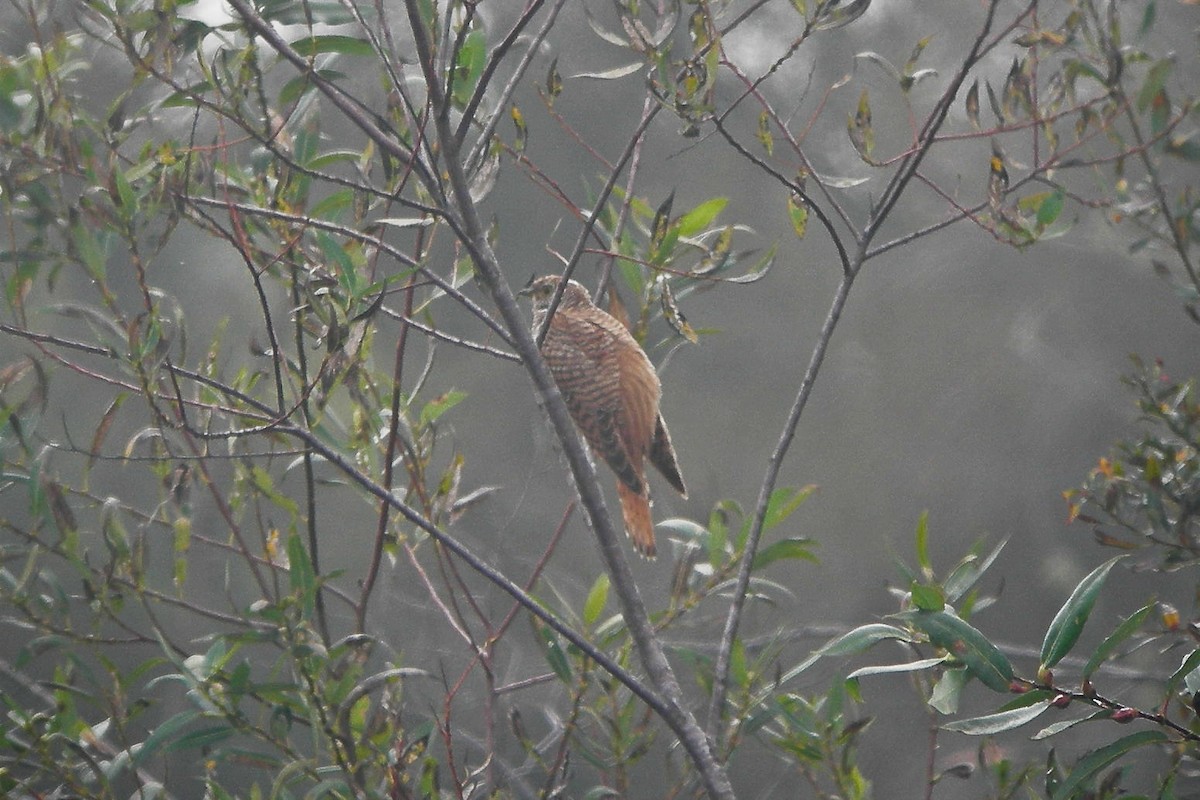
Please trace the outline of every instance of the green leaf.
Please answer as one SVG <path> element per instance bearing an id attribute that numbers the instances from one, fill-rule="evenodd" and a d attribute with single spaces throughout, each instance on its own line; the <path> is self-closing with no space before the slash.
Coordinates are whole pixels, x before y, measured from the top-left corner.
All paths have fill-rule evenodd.
<path id="1" fill-rule="evenodd" d="M 773 138 L 771 130 L 770 119 L 769 113 L 764 110 L 759 115 L 756 137 L 769 157 L 773 155 Z"/>
<path id="2" fill-rule="evenodd" d="M 777 561 L 788 559 L 801 559 L 816 563 L 819 561 L 811 551 L 813 543 L 811 539 L 800 537 L 793 537 L 774 542 L 758 551 L 754 559 L 751 570 L 757 570 Z"/>
<path id="3" fill-rule="evenodd" d="M 915 536 L 915 542 L 918 564 L 927 578 L 934 575 L 928 550 L 928 510 L 923 510 L 919 518 Z"/>
<path id="4" fill-rule="evenodd" d="M 861 94 L 856 113 L 848 119 L 847 128 L 851 141 L 861 158 L 870 164 L 874 146 L 874 136 L 871 121 L 872 117 L 869 102 L 869 95 L 868 90 L 864 88 Z"/>
<path id="5" fill-rule="evenodd" d="M 832 640 L 813 653 L 801 663 L 781 676 L 779 683 L 783 684 L 806 669 L 822 657 L 834 657 L 852 655 L 865 651 L 880 641 L 897 640 L 910 643 L 914 641 L 911 635 L 905 630 L 898 627 L 882 623 L 873 623 L 858 627 Z"/>
<path id="6" fill-rule="evenodd" d="M 912 603 L 919 609 L 926 611 L 941 611 L 946 606 L 945 597 L 940 586 L 928 585 L 917 583 L 913 583 L 910 588 Z"/>
<path id="7" fill-rule="evenodd" d="M 99 240 L 93 233 L 90 227 L 82 224 L 78 224 L 71 227 L 71 239 L 76 253 L 91 278 L 98 282 L 103 283 L 105 279 L 109 240 L 106 236 Z"/>
<path id="8" fill-rule="evenodd" d="M 307 551 L 299 534 L 294 532 L 289 535 L 287 545 L 287 551 L 289 562 L 289 578 L 291 591 L 296 594 L 302 600 L 304 619 L 312 619 L 315 610 L 316 577 Z"/>
<path id="9" fill-rule="evenodd" d="M 353 191 L 348 188 L 332 192 L 310 208 L 309 214 L 312 218 L 333 220 L 337 219 L 337 212 L 353 207 L 356 197 Z"/>
<path id="10" fill-rule="evenodd" d="M 229 725 L 220 725 L 203 728 L 183 735 L 164 748 L 165 752 L 180 750 L 207 748 L 232 736 L 236 731 Z"/>
<path id="11" fill-rule="evenodd" d="M 1147 3 L 1143 13 L 1142 21 L 1139 30 L 1139 35 L 1145 36 L 1153 27 L 1156 17 L 1156 3 L 1152 1 Z"/>
<path id="12" fill-rule="evenodd" d="M 1040 204 L 1037 210 L 1036 221 L 1039 228 L 1045 228 L 1052 224 L 1060 215 L 1064 205 L 1064 194 L 1062 190 L 1058 189 L 1047 196 Z"/>
<path id="13" fill-rule="evenodd" d="M 1160 730 L 1149 730 L 1132 734 L 1091 752 L 1077 761 L 1071 772 L 1052 795 L 1052 800 L 1066 800 L 1073 797 L 1111 764 L 1131 751 L 1148 745 L 1169 742 L 1169 736 Z"/>
<path id="14" fill-rule="evenodd" d="M 970 735 L 992 735 L 1019 727 L 1035 719 L 1052 706 L 1052 701 L 1043 701 L 1033 705 L 952 722 L 942 725 L 942 729 L 960 732 Z"/>
<path id="15" fill-rule="evenodd" d="M 288 81 L 279 91 L 278 100 L 280 106 L 289 106 L 298 101 L 307 94 L 317 88 L 317 83 L 313 79 L 313 73 L 331 83 L 347 78 L 345 74 L 339 71 L 328 69 L 318 69 L 307 71 Z M 315 165 L 309 164 L 315 169 Z"/>
<path id="16" fill-rule="evenodd" d="M 730 676 L 733 680 L 736 687 L 745 688 L 749 686 L 750 675 L 747 663 L 747 657 L 743 641 L 739 638 L 735 638 L 730 654 Z"/>
<path id="17" fill-rule="evenodd" d="M 1084 679 L 1089 678 L 1118 646 L 1140 628 L 1145 619 L 1154 609 L 1156 604 L 1151 602 L 1128 617 L 1109 635 L 1093 653 L 1084 668 L 1082 675 Z"/>
<path id="18" fill-rule="evenodd" d="M 932 691 L 928 702 L 931 707 L 943 714 L 952 714 L 957 712 L 962 692 L 970 676 L 966 670 L 958 669 L 947 669 L 939 678 Z"/>
<path id="19" fill-rule="evenodd" d="M 965 102 L 966 113 L 971 126 L 976 130 L 980 130 L 981 127 L 979 115 L 980 106 L 979 95 L 979 83 L 977 78 L 968 92 Z"/>
<path id="20" fill-rule="evenodd" d="M 1138 111 L 1144 113 L 1163 88 L 1174 62 L 1169 57 L 1155 63 L 1148 72 L 1137 98 Z"/>
<path id="21" fill-rule="evenodd" d="M 869 666 L 857 669 L 850 673 L 846 678 L 855 679 L 873 675 L 903 673 L 922 671 L 945 664 L 945 657 L 935 657 L 897 664 Z"/>
<path id="22" fill-rule="evenodd" d="M 678 238 L 678 230 L 671 223 L 670 218 L 674 197 L 674 191 L 672 191 L 657 209 L 651 226 L 650 237 L 649 260 L 655 263 L 662 263 L 671 253 Z"/>
<path id="23" fill-rule="evenodd" d="M 449 390 L 438 397 L 428 402 L 422 409 L 420 416 L 420 426 L 425 427 L 437 421 L 441 416 L 464 400 L 468 396 L 465 392 L 458 390 Z"/>
<path id="24" fill-rule="evenodd" d="M 644 62 L 639 60 L 623 66 L 597 72 L 581 72 L 572 74 L 570 78 L 587 78 L 603 80 L 608 80 L 617 79 L 634 73 L 638 71 L 644 66 Z"/>
<path id="25" fill-rule="evenodd" d="M 784 521 L 810 497 L 818 489 L 814 483 L 799 488 L 791 487 L 785 487 L 774 490 L 769 499 L 763 525 L 763 530 L 770 530 Z"/>
<path id="26" fill-rule="evenodd" d="M 188 710 L 175 715 L 156 726 L 153 731 L 133 754 L 132 762 L 135 767 L 143 764 L 154 756 L 176 737 L 179 732 L 201 715 L 199 711 Z"/>
<path id="27" fill-rule="evenodd" d="M 944 583 L 943 589 L 949 602 L 954 602 L 973 587 L 982 575 L 994 562 L 1007 543 L 1007 539 L 1000 542 L 987 556 L 980 560 L 974 555 L 967 558 L 954 569 Z"/>
<path id="28" fill-rule="evenodd" d="M 788 196 L 787 205 L 788 214 L 794 232 L 798 239 L 803 239 L 806 234 L 809 210 L 806 202 L 796 194 L 793 193 Z"/>
<path id="29" fill-rule="evenodd" d="M 1036 741 L 1048 738 L 1067 729 L 1077 725 L 1099 719 L 1108 719 L 1111 715 L 1111 710 L 1103 709 L 1095 712 L 1085 717 L 1059 721 L 1045 727 L 1029 738 Z"/>
<path id="30" fill-rule="evenodd" d="M 914 639 L 903 629 L 883 623 L 871 623 L 852 630 L 838 637 L 825 645 L 820 651 L 824 656 L 839 656 L 856 654 L 864 651 L 880 641 L 889 640 L 898 640 L 911 643 Z"/>
<path id="31" fill-rule="evenodd" d="M 372 56 L 376 54 L 370 42 L 353 37 L 341 35 L 320 35 L 297 39 L 290 44 L 300 55 L 311 56 L 326 53 L 336 53 L 345 55 L 366 56 Z"/>
<path id="32" fill-rule="evenodd" d="M 553 630 L 539 620 L 535 620 L 535 625 L 542 644 L 543 654 L 552 670 L 560 680 L 569 685 L 572 680 L 571 669 L 565 653 L 558 641 L 557 637 Z"/>
<path id="33" fill-rule="evenodd" d="M 464 106 L 470 99 L 475 90 L 487 60 L 486 36 L 482 30 L 476 29 L 468 32 L 458 53 L 453 76 L 453 100 L 460 106 Z"/>
<path id="34" fill-rule="evenodd" d="M 714 197 L 700 204 L 680 217 L 677 224 L 679 235 L 685 237 L 691 237 L 708 227 L 728 204 L 728 197 Z"/>
<path id="35" fill-rule="evenodd" d="M 982 633 L 965 621 L 946 611 L 933 612 L 913 610 L 896 615 L 927 635 L 932 644 L 943 648 L 963 662 L 972 675 L 997 692 L 1008 692 L 1014 674 L 1010 662 Z"/>
<path id="36" fill-rule="evenodd" d="M 1069 652 L 1076 642 L 1092 610 L 1096 597 L 1112 567 L 1125 555 L 1120 555 L 1113 558 L 1096 568 L 1080 582 L 1055 617 L 1047 631 L 1041 650 L 1041 664 L 1046 667 L 1053 667 Z"/>
<path id="37" fill-rule="evenodd" d="M 778 244 L 777 242 L 770 247 L 765 255 L 743 274 L 725 279 L 728 283 L 745 284 L 753 283 L 764 278 L 773 266 L 777 252 Z"/>
<path id="38" fill-rule="evenodd" d="M 1182 681 L 1190 674 L 1200 667 L 1200 648 L 1184 658 L 1180 666 L 1172 675 L 1169 679 L 1167 685 L 1167 694 L 1173 693 L 1178 684 Z"/>
<path id="39" fill-rule="evenodd" d="M 610 586 L 610 580 L 607 573 L 602 572 L 597 578 L 590 590 L 584 605 L 583 618 L 586 625 L 590 626 L 594 624 L 604 610 Z"/>

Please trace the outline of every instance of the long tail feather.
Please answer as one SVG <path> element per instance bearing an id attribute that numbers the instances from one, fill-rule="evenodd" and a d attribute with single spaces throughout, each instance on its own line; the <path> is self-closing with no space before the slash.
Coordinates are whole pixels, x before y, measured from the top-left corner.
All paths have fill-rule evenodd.
<path id="1" fill-rule="evenodd" d="M 642 494 L 635 492 L 618 480 L 617 487 L 626 531 L 634 546 L 640 554 L 649 559 L 656 558 L 656 547 L 649 495 L 644 486 Z"/>

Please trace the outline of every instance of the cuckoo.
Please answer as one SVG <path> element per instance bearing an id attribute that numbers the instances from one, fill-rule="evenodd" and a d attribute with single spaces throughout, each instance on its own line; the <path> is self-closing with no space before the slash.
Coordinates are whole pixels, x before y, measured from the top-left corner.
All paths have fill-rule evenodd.
<path id="1" fill-rule="evenodd" d="M 655 558 L 656 548 L 644 462 L 647 458 L 680 494 L 687 496 L 670 436 L 659 408 L 661 389 L 656 371 L 643 349 L 620 321 L 593 304 L 585 287 L 573 280 L 567 282 L 540 349 L 573 419 L 589 446 L 614 471 L 626 531 L 639 553 L 648 558 Z M 558 276 L 537 277 L 520 293 L 532 297 L 534 332 L 541 330 L 551 299 L 562 279 Z"/>

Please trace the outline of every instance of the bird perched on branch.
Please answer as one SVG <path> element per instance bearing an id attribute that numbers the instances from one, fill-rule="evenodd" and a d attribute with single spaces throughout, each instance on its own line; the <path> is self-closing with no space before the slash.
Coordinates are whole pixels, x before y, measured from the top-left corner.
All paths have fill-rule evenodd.
<path id="1" fill-rule="evenodd" d="M 577 427 L 593 450 L 615 472 L 625 528 L 639 554 L 654 559 L 656 548 L 644 463 L 647 457 L 677 491 L 686 498 L 686 491 L 670 436 L 659 409 L 661 389 L 656 370 L 639 344 L 620 321 L 593 304 L 585 287 L 573 280 L 567 282 L 540 349 Z M 542 329 L 550 302 L 562 278 L 558 276 L 543 276 L 532 281 L 520 294 L 531 297 L 533 304 L 533 326 L 535 333 Z"/>

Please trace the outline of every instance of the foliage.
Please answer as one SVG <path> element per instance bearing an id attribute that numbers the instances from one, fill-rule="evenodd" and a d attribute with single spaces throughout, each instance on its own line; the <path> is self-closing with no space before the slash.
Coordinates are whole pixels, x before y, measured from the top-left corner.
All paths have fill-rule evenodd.
<path id="1" fill-rule="evenodd" d="M 795 626 L 782 618 L 766 640 L 741 636 L 742 613 L 788 596 L 777 570 L 815 557 L 795 518 L 815 489 L 778 486 L 779 475 L 856 279 L 869 261 L 960 224 L 1021 249 L 1061 235 L 1094 209 L 1144 253 L 1198 321 L 1197 214 L 1194 88 L 1165 49 L 1158 2 L 973 5 L 944 65 L 928 66 L 930 36 L 906 45 L 903 63 L 873 49 L 857 54 L 862 71 L 796 95 L 796 64 L 869 23 L 870 1 L 586 3 L 586 31 L 569 29 L 566 0 L 536 0 L 494 13 L 475 2 L 376 4 L 233 0 L 219 16 L 196 3 L 89 0 L 70 9 L 16 1 L 6 12 L 29 46 L 0 56 L 0 188 L 6 360 L 0 371 L 0 588 L 13 655 L 6 660 L 0 787 L 8 796 L 164 796 L 362 798 L 633 796 L 644 765 L 658 765 L 663 796 L 735 797 L 739 750 L 762 747 L 820 797 L 869 797 L 873 783 L 856 756 L 870 725 L 861 689 L 878 674 L 906 673 L 929 710 L 930 755 L 942 730 L 993 737 L 1069 706 L 1087 715 L 1043 728 L 1034 739 L 1103 727 L 1102 742 L 1069 760 L 1012 761 L 981 745 L 979 761 L 994 796 L 1109 797 L 1120 793 L 1131 754 L 1168 753 L 1158 790 L 1164 798 L 1194 757 L 1198 654 L 1169 610 L 1151 633 L 1152 602 L 1133 612 L 1088 653 L 1078 690 L 1054 679 L 1071 660 L 1116 559 L 1087 575 L 1048 624 L 1033 674 L 1022 674 L 981 617 L 998 602 L 980 584 L 1001 550 L 973 552 L 939 578 L 922 518 L 899 612 L 887 621 L 856 627 L 796 663 L 785 645 Z M 585 275 L 656 360 L 720 333 L 687 322 L 693 296 L 772 279 L 779 254 L 823 237 L 837 254 L 838 287 L 753 502 L 716 500 L 707 519 L 662 521 L 675 542 L 674 585 L 662 608 L 645 608 L 592 466 L 513 297 L 518 247 L 487 214 L 550 199 L 572 223 L 573 242 L 544 237 L 563 274 Z M 534 566 L 488 558 L 465 532 L 502 489 L 470 482 L 478 444 L 454 435 L 454 419 L 479 411 L 445 366 L 526 371 L 555 431 L 577 492 Z M 1107 460 L 1069 502 L 1105 544 L 1161 552 L 1156 569 L 1195 563 L 1197 408 L 1192 382 L 1169 382 L 1156 366 L 1132 379 L 1155 431 Z M 715 169 L 687 204 L 643 175 L 642 152 L 687 147 L 711 142 L 738 173 L 770 181 L 793 240 L 777 242 L 734 216 Z M 1150 707 L 1098 690 L 1106 664 L 1136 640 L 1189 649 Z M 584 592 L 558 586 L 544 573 L 577 506 L 596 535 L 606 571 Z M 791 683 L 816 665 L 899 644 L 907 660 L 858 668 L 811 696 Z M 765 69 L 740 62 L 730 40 L 784 14 L 788 39 Z M 609 157 L 578 107 L 612 102 L 629 132 Z M 348 529 L 372 531 L 369 560 L 351 572 L 324 566 Z M 375 591 L 383 571 L 403 572 L 421 599 L 401 615 Z M 619 52 L 601 67 L 563 73 L 576 36 Z M 204 281 L 235 281 L 253 320 L 205 302 Z M 831 131 L 860 172 L 834 175 L 811 156 Z M 668 639 L 703 608 L 723 621 L 701 645 Z M 590 166 L 556 167 L 549 131 L 562 130 Z M 1000 704 L 994 712 L 942 723 L 974 689 Z M 545 667 L 509 684 L 501 677 L 525 650 L 539 652 Z M 935 774 L 931 756 L 924 789 L 974 773 L 958 764 Z M 431 621 L 445 637 L 431 647 L 414 633 Z M 517 189 L 498 179 L 503 170 L 529 179 Z M 634 106 L 615 105 L 630 87 L 641 91 Z M 1110 725 L 1141 721 L 1129 735 Z"/>

